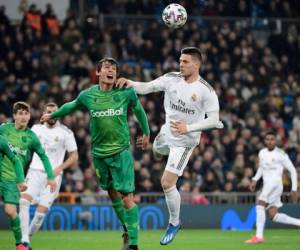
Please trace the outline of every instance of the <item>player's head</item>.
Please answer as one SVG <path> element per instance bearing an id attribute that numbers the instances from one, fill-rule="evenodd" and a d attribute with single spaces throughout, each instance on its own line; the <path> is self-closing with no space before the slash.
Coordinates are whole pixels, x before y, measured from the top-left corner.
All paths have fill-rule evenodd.
<path id="1" fill-rule="evenodd" d="M 187 77 L 191 75 L 198 74 L 201 66 L 202 60 L 202 55 L 201 50 L 195 47 L 186 47 L 181 50 L 180 63 L 180 71 L 183 77 Z"/>
<path id="2" fill-rule="evenodd" d="M 97 67 L 96 75 L 99 76 L 99 82 L 102 83 L 110 84 L 114 84 L 117 78 L 118 72 L 119 70 L 119 66 L 117 62 L 114 58 L 109 57 L 105 57 L 99 61 Z"/>
<path id="3" fill-rule="evenodd" d="M 44 108 L 43 114 L 50 114 L 58 109 L 58 107 L 56 103 L 52 102 L 48 103 L 47 103 Z M 46 122 L 50 127 L 51 127 L 55 125 L 57 121 L 57 119 L 51 119 Z"/>
<path id="4" fill-rule="evenodd" d="M 28 103 L 19 101 L 13 104 L 13 117 L 17 128 L 26 128 L 30 119 L 30 106 Z"/>
<path id="5" fill-rule="evenodd" d="M 270 130 L 266 132 L 264 138 L 265 143 L 266 147 L 270 150 L 273 150 L 275 148 L 276 144 L 276 132 L 274 130 Z"/>

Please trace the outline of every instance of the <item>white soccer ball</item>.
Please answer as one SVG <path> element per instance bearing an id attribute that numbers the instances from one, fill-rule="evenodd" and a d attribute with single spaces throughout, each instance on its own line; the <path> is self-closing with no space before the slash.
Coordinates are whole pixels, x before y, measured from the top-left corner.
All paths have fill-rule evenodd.
<path id="1" fill-rule="evenodd" d="M 172 3 L 165 7 L 162 14 L 162 18 L 164 22 L 168 27 L 173 28 L 177 28 L 181 27 L 186 23 L 187 19 L 187 14 L 186 9 L 182 6 L 178 4 L 174 3 Z"/>

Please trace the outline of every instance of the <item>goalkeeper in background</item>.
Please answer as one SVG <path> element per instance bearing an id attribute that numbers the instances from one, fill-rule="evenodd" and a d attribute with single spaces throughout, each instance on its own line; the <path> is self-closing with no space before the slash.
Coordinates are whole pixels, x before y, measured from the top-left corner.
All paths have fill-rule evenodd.
<path id="1" fill-rule="evenodd" d="M 107 57 L 99 61 L 96 74 L 99 78 L 99 83 L 79 93 L 78 97 L 74 100 L 65 104 L 56 111 L 50 114 L 44 114 L 42 117 L 42 122 L 61 117 L 74 112 L 79 109 L 84 109 L 88 111 L 90 115 L 90 125 L 92 149 L 93 161 L 100 184 L 101 188 L 107 191 L 112 201 L 112 205 L 125 231 L 123 235 L 124 240 L 123 249 L 127 249 L 134 250 L 138 249 L 138 229 L 139 225 L 138 221 L 139 217 L 138 208 L 134 201 L 133 193 L 135 188 L 134 181 L 134 164 L 132 154 L 130 150 L 130 135 L 127 120 L 127 112 L 129 107 L 132 108 L 142 130 L 144 136 L 137 140 L 137 146 L 145 150 L 149 142 L 149 128 L 146 114 L 133 89 L 119 89 L 115 87 L 118 71 L 118 64 L 115 59 Z"/>

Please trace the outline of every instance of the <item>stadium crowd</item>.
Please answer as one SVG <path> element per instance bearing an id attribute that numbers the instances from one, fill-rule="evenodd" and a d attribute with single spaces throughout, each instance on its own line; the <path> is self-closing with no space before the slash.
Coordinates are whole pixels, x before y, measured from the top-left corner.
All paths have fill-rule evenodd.
<path id="1" fill-rule="evenodd" d="M 22 23 L 13 25 L 5 13 L 5 7 L 0 8 L 0 123 L 12 120 L 12 105 L 15 101 L 24 100 L 32 105 L 32 114 L 31 125 L 38 123 L 45 103 L 53 101 L 60 105 L 76 97 L 79 91 L 97 82 L 95 74 L 95 64 L 104 56 L 112 56 L 120 62 L 120 75 L 131 79 L 148 81 L 170 71 L 178 71 L 178 59 L 182 46 L 197 46 L 202 49 L 206 59 L 201 74 L 215 89 L 219 97 L 221 112 L 221 119 L 225 125 L 224 129 L 203 133 L 200 146 L 196 148 L 180 181 L 181 192 L 219 192 L 248 191 L 248 187 L 257 167 L 257 152 L 263 147 L 262 134 L 271 127 L 276 130 L 280 146 L 286 150 L 299 172 L 300 168 L 300 32 L 299 27 L 291 23 L 283 28 L 277 23 L 270 23 L 264 26 L 239 19 L 232 21 L 223 21 L 190 20 L 182 29 L 172 30 L 167 28 L 154 19 L 150 22 L 131 22 L 107 23 L 99 29 L 98 18 L 89 14 L 83 22 L 79 23 L 74 12 L 69 11 L 66 19 L 58 26 L 53 22 L 47 22 L 48 18 L 56 20 L 55 14 L 49 4 L 46 13 L 41 13 L 33 4 L 25 14 Z M 74 131 L 79 148 L 79 163 L 71 171 L 66 171 L 61 190 L 81 193 L 100 192 L 92 164 L 88 123 L 89 115 L 83 111 L 67 117 L 61 121 Z M 160 177 L 165 164 L 164 160 L 158 161 L 153 158 L 151 147 L 145 152 L 135 148 L 135 140 L 141 133 L 133 116 L 129 115 L 135 160 L 136 184 L 137 192 L 161 192 Z M 163 97 L 160 93 L 140 97 L 149 119 L 152 142 L 164 120 Z M 218 7 L 216 12 L 206 15 L 230 15 L 226 11 L 220 12 L 220 5 L 229 2 L 242 5 L 247 1 L 185 1 L 191 4 L 198 2 L 206 2 Z M 293 17 L 297 1 L 278 1 L 272 0 L 268 6 L 276 5 L 280 2 L 289 9 L 284 16 Z M 111 7 L 111 3 L 125 2 L 133 4 L 135 1 L 104 1 L 107 7 Z M 285 191 L 290 189 L 290 180 L 285 175 L 284 183 Z M 36 27 L 32 21 L 38 15 L 42 24 Z M 138 3 L 155 3 L 155 1 L 136 1 Z M 235 16 L 250 16 L 236 12 Z M 276 15 L 276 12 L 270 11 L 269 16 Z M 257 4 L 264 2 L 256 0 Z M 192 14 L 198 15 L 196 11 Z"/>

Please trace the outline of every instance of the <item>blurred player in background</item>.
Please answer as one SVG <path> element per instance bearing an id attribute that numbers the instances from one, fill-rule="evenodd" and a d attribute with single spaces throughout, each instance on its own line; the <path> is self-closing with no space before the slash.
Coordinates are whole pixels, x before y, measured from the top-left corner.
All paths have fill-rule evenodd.
<path id="1" fill-rule="evenodd" d="M 17 213 L 17 208 L 19 196 L 19 192 L 23 191 L 27 188 L 24 182 L 24 177 L 23 168 L 18 158 L 11 150 L 7 142 L 4 137 L 0 136 L 0 195 L 3 199 L 5 212 L 9 218 L 9 222 L 11 230 L 13 231 L 16 243 L 16 250 L 25 250 L 26 248 L 21 243 L 21 237 L 20 219 Z M 5 156 L 13 164 L 11 165 L 2 166 L 2 162 Z M 5 167 L 10 166 L 7 168 Z M 10 167 L 13 166 L 13 168 Z"/>
<path id="2" fill-rule="evenodd" d="M 135 82 L 121 77 L 116 84 L 121 88 L 124 86 L 132 87 L 136 90 L 138 94 L 146 94 L 161 91 L 165 92 L 164 101 L 164 106 L 166 114 L 166 120 L 159 133 L 153 143 L 153 151 L 155 156 L 168 155 L 168 159 L 166 167 L 161 180 L 161 184 L 164 191 L 170 216 L 168 228 L 160 241 L 160 245 L 167 245 L 174 239 L 176 234 L 181 227 L 180 217 L 180 210 L 181 198 L 176 186 L 178 177 L 182 175 L 194 148 L 198 145 L 200 141 L 201 131 L 224 125 L 219 123 L 219 104 L 217 95 L 213 89 L 199 74 L 200 68 L 203 60 L 201 51 L 197 48 L 193 47 L 182 48 L 180 59 L 180 72 L 174 72 L 168 73 L 150 82 Z"/>
<path id="3" fill-rule="evenodd" d="M 130 134 L 127 121 L 127 112 L 129 107 L 131 107 L 137 118 L 143 133 L 143 137 L 138 139 L 137 143 L 140 148 L 145 149 L 149 142 L 149 136 L 150 132 L 146 114 L 133 89 L 119 90 L 115 86 L 118 70 L 118 63 L 112 58 L 103 58 L 99 63 L 97 69 L 97 74 L 99 77 L 99 84 L 93 86 L 81 92 L 77 98 L 73 101 L 65 104 L 52 114 L 44 114 L 41 121 L 46 121 L 64 116 L 82 108 L 89 111 L 90 117 L 90 125 L 93 160 L 97 175 L 102 189 L 107 190 L 112 202 L 113 207 L 119 219 L 123 225 L 125 232 L 123 235 L 124 239 L 124 249 L 138 250 L 138 230 L 139 224 L 138 219 L 139 215 L 138 208 L 134 201 L 133 193 L 135 188 L 133 158 L 130 149 Z M 129 248 L 127 247 L 128 241 L 129 234 Z"/>
<path id="4" fill-rule="evenodd" d="M 37 124 L 33 126 L 31 130 L 37 135 L 51 163 L 54 172 L 57 188 L 55 192 L 51 192 L 48 185 L 46 185 L 47 181 L 47 176 L 42 166 L 42 162 L 35 153 L 33 157 L 26 178 L 27 190 L 21 194 L 20 205 L 20 213 L 22 233 L 22 242 L 28 249 L 32 249 L 29 245 L 30 240 L 29 236 L 31 236 L 38 231 L 44 221 L 44 217 L 58 195 L 62 179 L 63 170 L 72 166 L 78 159 L 77 147 L 74 135 L 72 131 L 55 119 L 51 119 L 43 124 Z M 33 219 L 29 227 L 29 211 L 30 205 L 34 200 L 38 205 Z M 54 103 L 47 103 L 43 112 L 44 113 L 51 113 L 57 110 L 57 105 Z M 66 152 L 68 152 L 68 156 L 64 162 Z"/>
<path id="5" fill-rule="evenodd" d="M 281 197 L 283 190 L 282 178 L 283 170 L 287 169 L 290 174 L 292 183 L 291 198 L 293 203 L 297 203 L 297 174 L 294 166 L 285 152 L 276 146 L 276 132 L 270 131 L 265 134 L 265 143 L 266 147 L 260 150 L 258 157 L 259 157 L 259 166 L 257 172 L 253 178 L 249 189 L 254 192 L 257 181 L 261 178 L 263 178 L 263 187 L 261 192 L 258 197 L 256 208 L 256 235 L 244 243 L 251 244 L 258 244 L 264 242 L 263 234 L 266 218 L 266 209 L 270 219 L 274 222 L 293 225 L 300 227 L 300 220 L 289 216 L 283 213 L 278 213 L 278 208 L 282 207 Z"/>
<path id="6" fill-rule="evenodd" d="M 50 186 L 50 190 L 54 192 L 56 188 L 56 183 L 54 180 L 54 176 L 50 162 L 42 147 L 38 138 L 27 126 L 30 119 L 30 106 L 24 102 L 16 102 L 13 106 L 13 115 L 14 123 L 8 123 L 0 125 L 0 135 L 4 137 L 8 142 L 11 149 L 17 155 L 21 162 L 22 168 L 26 168 L 28 165 L 34 152 L 37 153 L 42 162 L 47 175 L 48 180 L 45 184 Z M 22 237 L 20 225 L 20 220 L 18 216 L 16 218 L 16 205 L 19 203 L 20 195 L 15 183 L 16 177 L 14 170 L 13 162 L 6 157 L 4 157 L 1 164 L 1 177 L 2 187 L 6 193 L 4 193 L 4 201 L 7 199 L 8 206 L 6 206 L 6 212 L 12 220 L 11 221 L 11 226 L 15 234 L 16 242 L 20 243 Z M 23 245 L 20 245 L 19 249 L 22 249 Z M 4 183 L 7 182 L 7 185 Z"/>

